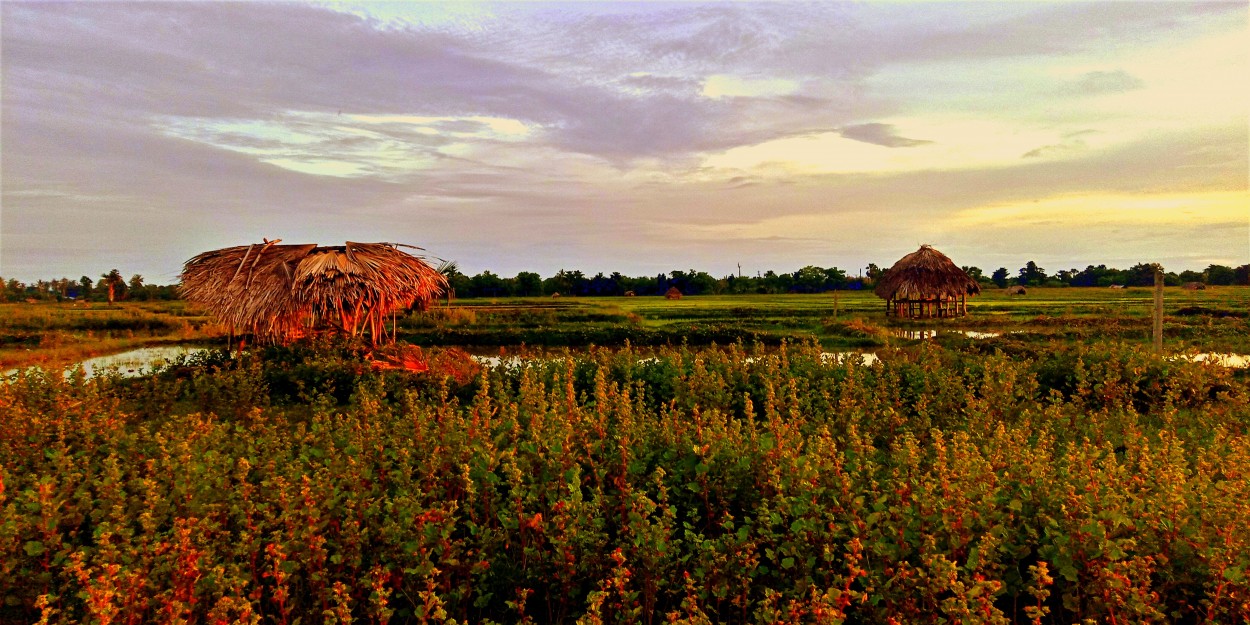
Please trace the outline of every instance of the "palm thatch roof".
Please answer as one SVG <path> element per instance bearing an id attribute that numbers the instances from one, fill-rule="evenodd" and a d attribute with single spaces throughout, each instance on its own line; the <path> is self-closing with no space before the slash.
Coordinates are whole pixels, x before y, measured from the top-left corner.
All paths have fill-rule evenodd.
<path id="1" fill-rule="evenodd" d="M 886 300 L 929 301 L 952 299 L 962 295 L 975 295 L 980 293 L 980 285 L 945 255 L 928 245 L 922 245 L 917 251 L 903 257 L 884 273 L 873 290 L 875 294 Z"/>
<path id="2" fill-rule="evenodd" d="M 181 288 L 186 299 L 202 305 L 233 329 L 251 333 L 260 340 L 285 342 L 317 327 L 330 327 L 354 336 L 368 331 L 375 342 L 385 334 L 385 320 L 397 310 L 434 299 L 448 287 L 446 278 L 421 258 L 400 250 L 401 244 L 348 242 L 341 246 L 319 246 L 315 244 L 283 245 L 267 240 L 263 243 L 207 251 L 185 262 Z"/>
<path id="3" fill-rule="evenodd" d="M 675 287 L 671 287 L 666 291 L 665 296 L 668 299 L 681 299 L 682 295 L 681 291 Z"/>

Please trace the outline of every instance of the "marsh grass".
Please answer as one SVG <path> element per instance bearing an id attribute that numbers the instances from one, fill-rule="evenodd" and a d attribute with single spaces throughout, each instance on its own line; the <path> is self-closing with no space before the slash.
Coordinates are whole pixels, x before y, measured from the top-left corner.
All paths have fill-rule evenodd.
<path id="1" fill-rule="evenodd" d="M 201 312 L 181 302 L 153 302 L 86 305 L 65 302 L 61 303 L 15 304 L 0 304 L 0 371 L 37 365 L 49 368 L 58 368 L 92 357 L 124 351 L 143 346 L 212 340 L 224 335 L 224 331 Z"/>

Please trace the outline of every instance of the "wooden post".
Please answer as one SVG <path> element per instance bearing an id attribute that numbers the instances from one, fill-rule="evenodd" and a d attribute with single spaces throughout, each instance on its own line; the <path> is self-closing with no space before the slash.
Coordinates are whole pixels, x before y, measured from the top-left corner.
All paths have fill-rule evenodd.
<path id="1" fill-rule="evenodd" d="M 1163 325 L 1163 296 L 1164 278 L 1161 265 L 1155 264 L 1153 332 L 1153 348 L 1156 353 L 1162 353 Z"/>

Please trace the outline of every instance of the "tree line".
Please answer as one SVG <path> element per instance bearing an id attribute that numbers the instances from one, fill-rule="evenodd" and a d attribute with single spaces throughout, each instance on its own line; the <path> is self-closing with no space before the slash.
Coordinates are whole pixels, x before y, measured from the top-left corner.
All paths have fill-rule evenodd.
<path id="1" fill-rule="evenodd" d="M 674 287 L 684 295 L 816 293 L 870 288 L 885 271 L 875 264 L 869 264 L 861 274 L 853 276 L 836 267 L 825 268 L 809 265 L 792 272 L 764 271 L 753 276 L 732 274 L 717 278 L 704 271 L 676 270 L 651 276 L 632 277 L 615 272 L 590 276 L 579 270 L 561 270 L 546 279 L 534 272 L 523 271 L 512 277 L 503 277 L 487 270 L 472 276 L 460 272 L 454 263 L 442 267 L 455 297 L 533 297 L 557 294 L 579 296 L 662 295 Z M 126 280 L 116 268 L 95 280 L 85 275 L 77 280 L 65 278 L 24 283 L 0 278 L 0 301 L 54 301 L 73 300 L 111 302 L 119 300 L 139 301 L 180 299 L 178 285 L 149 285 L 139 273 Z M 1050 273 L 1032 261 L 1013 273 L 1003 266 L 994 270 L 987 276 L 980 267 L 966 266 L 961 268 L 986 288 L 1002 288 L 1010 285 L 1066 287 L 1152 286 L 1154 282 L 1154 264 L 1140 263 L 1124 270 L 1101 265 L 1061 270 Z M 1165 284 L 1171 287 L 1193 282 L 1209 285 L 1250 285 L 1250 264 L 1234 267 L 1212 264 L 1202 271 L 1165 272 Z"/>
<path id="2" fill-rule="evenodd" d="M 754 276 L 728 275 L 717 278 L 706 272 L 693 270 L 662 273 L 655 276 L 631 277 L 617 272 L 588 276 L 578 270 L 561 270 L 546 280 L 534 272 L 521 272 L 510 279 L 487 271 L 471 276 L 460 273 L 454 266 L 445 271 L 456 297 L 548 296 L 556 293 L 579 296 L 648 295 L 661 295 L 676 287 L 683 295 L 812 293 L 870 288 L 885 271 L 875 264 L 869 264 L 863 274 L 853 276 L 836 267 L 807 266 L 791 273 L 767 271 Z M 1101 265 L 1061 270 L 1050 274 L 1033 260 L 1014 273 L 1002 266 L 987 275 L 980 267 L 966 266 L 961 268 L 986 288 L 1002 288 L 1011 285 L 1060 287 L 1154 286 L 1154 264 L 1141 263 L 1124 270 Z M 1211 285 L 1250 285 L 1250 263 L 1236 268 L 1213 264 L 1202 271 L 1165 272 L 1165 285 L 1177 287 L 1189 281 Z"/>
<path id="3" fill-rule="evenodd" d="M 120 300 L 140 301 L 157 300 L 175 300 L 181 297 L 177 285 L 149 285 L 141 274 L 133 274 L 127 281 L 119 270 L 115 268 L 100 275 L 97 281 L 85 275 L 76 280 L 69 278 L 38 280 L 29 284 L 13 279 L 5 280 L 0 277 L 0 301 L 12 302 L 29 300 L 44 301 L 81 301 L 114 302 Z"/>

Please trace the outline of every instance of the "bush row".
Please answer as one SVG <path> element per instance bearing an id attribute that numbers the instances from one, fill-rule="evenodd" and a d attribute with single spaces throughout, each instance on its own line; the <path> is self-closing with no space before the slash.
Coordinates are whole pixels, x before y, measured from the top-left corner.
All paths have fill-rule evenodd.
<path id="1" fill-rule="evenodd" d="M 1245 379 L 1215 366 L 1165 360 L 1131 347 L 1063 348 L 1031 357 L 947 351 L 931 345 L 886 354 L 873 366 L 831 359 L 813 344 L 745 347 L 598 350 L 526 359 L 490 369 L 462 385 L 447 376 L 374 373 L 350 346 L 270 350 L 240 362 L 209 356 L 138 381 L 21 374 L 0 388 L 0 619 L 28 622 L 341 623 L 473 622 L 548 623 L 907 623 L 1240 622 L 1250 611 L 1250 396 Z"/>

